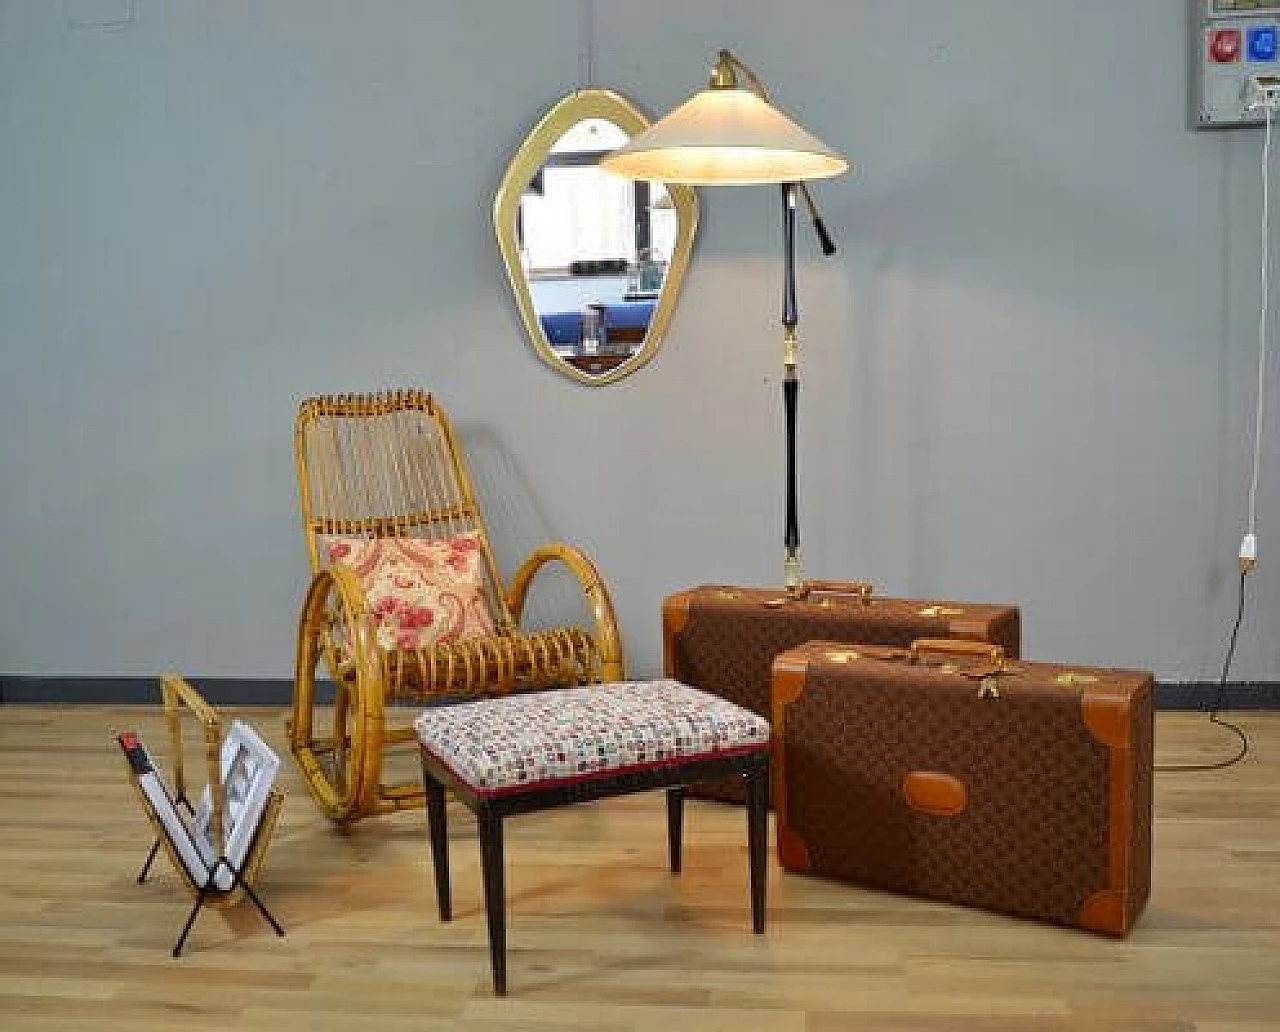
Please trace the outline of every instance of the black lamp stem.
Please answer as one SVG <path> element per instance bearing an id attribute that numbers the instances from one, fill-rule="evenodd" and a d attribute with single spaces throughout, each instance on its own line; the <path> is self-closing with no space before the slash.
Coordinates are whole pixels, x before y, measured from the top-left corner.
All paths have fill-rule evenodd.
<path id="1" fill-rule="evenodd" d="M 799 320 L 795 291 L 795 228 L 796 184 L 786 182 L 782 186 L 784 245 L 784 279 L 782 320 L 784 332 L 784 369 L 783 392 L 786 426 L 786 520 L 784 540 L 786 558 L 784 562 L 785 585 L 788 594 L 799 594 L 803 591 L 800 567 L 796 464 L 796 431 L 799 384 L 797 373 L 797 347 L 796 330 Z"/>
<path id="2" fill-rule="evenodd" d="M 796 186 L 792 183 L 786 183 L 781 186 L 783 204 L 784 254 L 784 289 L 782 321 L 785 330 L 794 332 L 799 320 L 795 287 L 795 230 Z"/>

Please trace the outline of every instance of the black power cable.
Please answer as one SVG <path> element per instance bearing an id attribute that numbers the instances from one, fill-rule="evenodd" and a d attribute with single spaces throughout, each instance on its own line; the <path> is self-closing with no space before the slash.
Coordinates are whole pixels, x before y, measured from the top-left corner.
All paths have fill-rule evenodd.
<path id="1" fill-rule="evenodd" d="M 1220 719 L 1219 712 L 1223 707 L 1229 670 L 1235 654 L 1239 631 L 1241 627 L 1246 607 L 1246 572 L 1240 573 L 1237 611 L 1230 635 L 1212 708 L 1208 714 L 1211 722 L 1231 731 L 1239 738 L 1240 744 L 1236 754 L 1227 759 L 1211 763 L 1197 764 L 1156 765 L 1155 772 L 1215 771 L 1229 767 L 1244 759 L 1249 751 L 1249 741 L 1244 731 L 1234 724 Z"/>

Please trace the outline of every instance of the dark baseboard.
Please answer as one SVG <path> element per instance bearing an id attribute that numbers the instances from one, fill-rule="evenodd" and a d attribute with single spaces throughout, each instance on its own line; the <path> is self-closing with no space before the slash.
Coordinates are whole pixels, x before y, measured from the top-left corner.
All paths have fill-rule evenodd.
<path id="1" fill-rule="evenodd" d="M 1216 682 L 1162 682 L 1158 684 L 1156 697 L 1158 710 L 1177 710 L 1208 711 L 1216 707 L 1225 710 L 1280 710 L 1280 681 L 1255 681 L 1251 682 L 1228 682 L 1218 703 L 1219 690 Z"/>
<path id="2" fill-rule="evenodd" d="M 18 703 L 123 705 L 160 703 L 161 696 L 158 678 L 132 677 L 52 677 L 0 675 L 0 704 Z M 292 702 L 293 682 L 287 679 L 187 678 L 212 706 L 287 706 Z M 324 704 L 333 700 L 332 682 L 319 682 L 316 695 Z"/>
<path id="3" fill-rule="evenodd" d="M 138 677 L 53 677 L 0 675 L 0 704 L 23 703 L 121 705 L 158 703 L 160 698 L 159 679 Z M 216 706 L 288 706 L 292 697 L 292 680 L 286 679 L 194 678 L 190 679 L 209 703 Z M 1213 707 L 1217 692 L 1216 684 L 1209 682 L 1163 682 L 1158 685 L 1156 699 L 1157 709 L 1207 711 Z M 1230 682 L 1224 691 L 1222 710 L 1280 710 L 1280 681 Z M 323 704 L 333 700 L 332 682 L 321 682 L 316 693 Z"/>

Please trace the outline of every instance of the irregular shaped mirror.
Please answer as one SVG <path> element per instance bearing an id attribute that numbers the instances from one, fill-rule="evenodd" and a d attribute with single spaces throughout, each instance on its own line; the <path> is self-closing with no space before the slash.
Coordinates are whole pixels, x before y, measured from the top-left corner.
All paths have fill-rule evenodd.
<path id="1" fill-rule="evenodd" d="M 698 201 L 693 187 L 630 180 L 601 171 L 598 160 L 650 125 L 638 109 L 614 91 L 592 89 L 573 92 L 554 106 L 531 131 L 513 159 L 498 189 L 494 210 L 496 236 L 522 318 L 535 351 L 553 368 L 581 382 L 604 385 L 638 370 L 656 353 L 673 311 L 692 249 L 698 221 Z"/>

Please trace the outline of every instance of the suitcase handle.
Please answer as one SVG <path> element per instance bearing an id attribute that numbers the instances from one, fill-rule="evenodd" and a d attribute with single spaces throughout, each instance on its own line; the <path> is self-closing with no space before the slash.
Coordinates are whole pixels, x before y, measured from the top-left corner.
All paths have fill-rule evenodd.
<path id="1" fill-rule="evenodd" d="M 909 656 L 911 660 L 917 660 L 926 654 L 940 654 L 978 656 L 989 659 L 999 672 L 1004 669 L 1005 655 L 1003 647 L 996 644 L 953 639 L 917 639 L 910 645 Z"/>
<path id="2" fill-rule="evenodd" d="M 874 586 L 870 581 L 850 581 L 819 579 L 811 579 L 804 582 L 805 595 L 815 593 L 829 595 L 854 596 L 864 605 L 871 605 Z"/>

